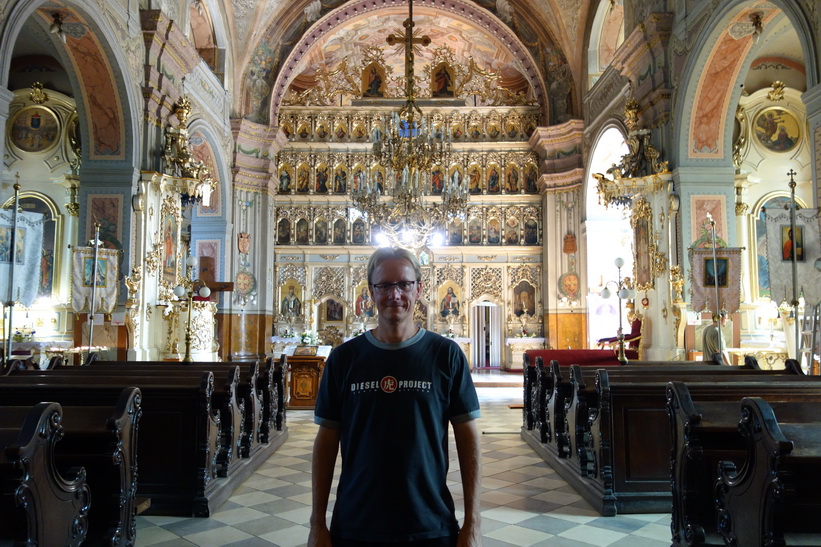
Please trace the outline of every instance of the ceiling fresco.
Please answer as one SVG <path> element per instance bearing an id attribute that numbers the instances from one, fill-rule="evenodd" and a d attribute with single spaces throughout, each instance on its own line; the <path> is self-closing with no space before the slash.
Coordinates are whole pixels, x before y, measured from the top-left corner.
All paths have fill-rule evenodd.
<path id="1" fill-rule="evenodd" d="M 313 44 L 309 51 L 303 56 L 296 70 L 297 75 L 294 80 L 305 82 L 311 81 L 318 70 L 331 70 L 344 60 L 351 66 L 359 65 L 368 47 L 375 46 L 383 51 L 386 65 L 392 68 L 395 75 L 404 73 L 404 51 L 402 45 L 389 46 L 385 40 L 391 34 L 399 34 L 404 32 L 402 24 L 407 17 L 407 11 L 403 10 L 384 10 L 376 14 L 354 20 Z M 471 57 L 484 69 L 500 70 L 503 80 L 511 83 L 523 81 L 523 69 L 506 46 L 480 28 L 465 21 L 456 19 L 441 13 L 434 14 L 421 10 L 414 10 L 415 34 L 429 36 L 432 41 L 430 47 L 416 47 L 415 69 L 418 75 L 423 66 L 431 63 L 436 47 L 446 46 L 452 50 L 456 59 L 466 65 Z"/>

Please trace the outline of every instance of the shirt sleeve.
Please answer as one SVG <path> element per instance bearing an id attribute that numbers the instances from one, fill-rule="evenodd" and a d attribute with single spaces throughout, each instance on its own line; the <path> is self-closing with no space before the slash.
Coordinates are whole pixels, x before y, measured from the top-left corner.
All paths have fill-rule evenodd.
<path id="1" fill-rule="evenodd" d="M 450 342 L 450 352 L 452 379 L 450 397 L 450 405 L 448 409 L 448 420 L 453 423 L 461 423 L 479 418 L 481 414 L 478 398 L 470 373 L 468 364 L 463 352 L 454 342 Z"/>
<path id="2" fill-rule="evenodd" d="M 338 352 L 334 349 L 328 358 L 321 378 L 315 406 L 314 417 L 314 423 L 326 427 L 335 429 L 339 429 L 341 422 L 341 412 L 340 392 L 337 379 L 339 362 L 338 357 Z"/>

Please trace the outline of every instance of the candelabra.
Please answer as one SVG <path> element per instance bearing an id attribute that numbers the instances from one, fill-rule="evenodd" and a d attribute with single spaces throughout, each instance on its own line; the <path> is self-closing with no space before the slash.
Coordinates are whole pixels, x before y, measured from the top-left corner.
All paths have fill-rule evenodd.
<path id="1" fill-rule="evenodd" d="M 173 293 L 180 299 L 187 298 L 188 306 L 188 315 L 185 336 L 185 354 L 182 362 L 193 362 L 191 351 L 192 336 L 191 331 L 191 320 L 193 304 L 193 299 L 195 294 L 201 297 L 206 298 L 210 297 L 211 291 L 201 280 L 195 279 L 192 275 L 193 268 L 196 264 L 196 258 L 189 256 L 186 262 L 187 275 L 181 280 L 181 284 L 175 287 Z"/>
<path id="2" fill-rule="evenodd" d="M 620 257 L 615 259 L 614 264 L 617 268 L 618 272 L 618 276 L 617 280 L 612 280 L 605 283 L 600 295 L 604 298 L 609 298 L 612 294 L 607 285 L 612 284 L 616 286 L 616 291 L 619 301 L 619 308 L 618 312 L 619 326 L 617 333 L 618 345 L 618 349 L 617 360 L 623 364 L 627 364 L 627 358 L 625 352 L 625 346 L 623 328 L 622 305 L 622 300 L 635 298 L 635 289 L 633 289 L 629 278 L 623 278 L 621 274 L 621 269 L 624 265 L 624 259 Z"/>

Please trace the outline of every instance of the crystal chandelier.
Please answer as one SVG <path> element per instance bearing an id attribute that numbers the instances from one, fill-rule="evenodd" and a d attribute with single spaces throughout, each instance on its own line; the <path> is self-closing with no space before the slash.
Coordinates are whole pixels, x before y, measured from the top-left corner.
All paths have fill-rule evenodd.
<path id="1" fill-rule="evenodd" d="M 451 142 L 450 127 L 437 131 L 422 112 L 416 102 L 414 80 L 414 43 L 430 45 L 429 36 L 413 37 L 413 1 L 409 0 L 409 15 L 403 24 L 405 30 L 402 36 L 390 35 L 387 40 L 389 44 L 404 42 L 405 64 L 405 103 L 400 110 L 383 119 L 384 132 L 375 131 L 373 138 L 373 155 L 387 169 L 386 189 L 367 177 L 351 194 L 357 208 L 374 224 L 379 225 L 382 231 L 392 243 L 416 249 L 427 244 L 431 235 L 443 227 L 446 222 L 463 216 L 469 199 L 467 184 L 462 182 L 460 171 L 455 170 L 442 186 L 442 204 L 426 203 L 425 197 L 430 191 L 429 172 L 437 164 L 447 166 L 451 155 Z"/>

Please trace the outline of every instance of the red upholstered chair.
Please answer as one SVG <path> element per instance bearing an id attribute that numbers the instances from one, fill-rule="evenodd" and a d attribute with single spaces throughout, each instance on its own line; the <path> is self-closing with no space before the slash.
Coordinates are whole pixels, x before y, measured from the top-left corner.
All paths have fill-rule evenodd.
<path id="1" fill-rule="evenodd" d="M 628 354 L 628 358 L 635 360 L 640 352 L 640 347 L 642 320 L 639 317 L 632 321 L 630 333 L 624 335 L 625 350 L 633 352 L 634 357 Z M 608 348 L 618 352 L 618 336 L 613 337 L 603 338 L 597 341 L 599 348 L 604 349 Z"/>

